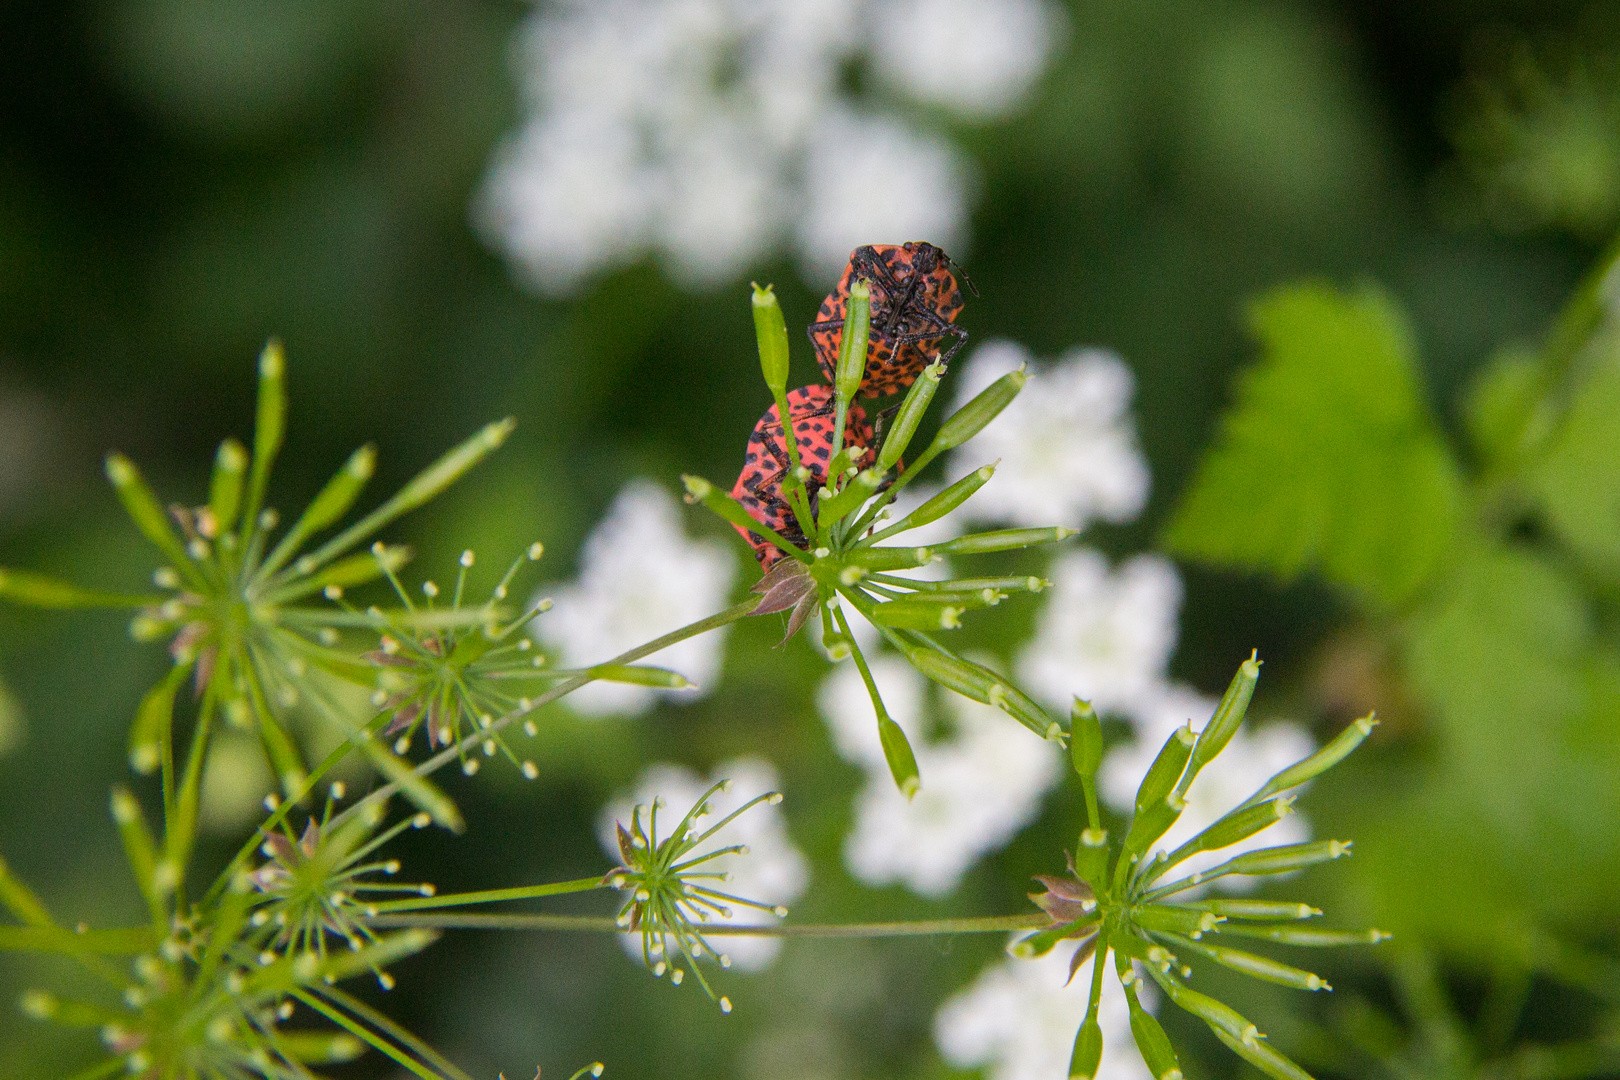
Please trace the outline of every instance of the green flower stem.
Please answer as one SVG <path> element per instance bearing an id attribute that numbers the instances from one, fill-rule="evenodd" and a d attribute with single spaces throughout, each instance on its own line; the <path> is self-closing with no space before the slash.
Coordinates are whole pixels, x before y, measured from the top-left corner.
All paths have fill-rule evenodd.
<path id="1" fill-rule="evenodd" d="M 519 708 L 497 719 L 488 727 L 466 737 L 415 767 L 412 774 L 424 777 L 452 762 L 457 761 L 469 750 L 523 718 L 527 714 L 595 680 L 588 671 L 548 690 L 531 701 L 528 708 Z M 609 665 L 627 665 L 677 643 L 729 624 L 749 615 L 760 602 L 761 597 L 752 597 L 726 610 L 688 625 L 611 659 Z M 398 782 L 390 782 L 375 790 L 334 817 L 331 823 L 335 826 L 369 806 L 389 798 L 399 790 Z M 317 779 L 318 775 L 307 780 L 306 793 Z M 320 773 L 327 767 L 324 762 Z"/>
<path id="2" fill-rule="evenodd" d="M 1028 914 L 903 922 L 781 925 L 705 925 L 704 936 L 798 937 L 817 938 L 877 938 L 1010 932 L 1043 928 L 1051 923 L 1049 917 L 1040 912 Z M 365 920 L 373 928 L 421 927 L 460 929 L 550 930 L 625 933 L 626 929 L 610 916 L 491 914 L 466 914 L 443 915 L 382 914 Z"/>
<path id="3" fill-rule="evenodd" d="M 124 1057 L 115 1057 L 103 1063 L 91 1066 L 84 1070 L 73 1075 L 69 1080 L 100 1080 L 125 1071 L 126 1067 Z"/>
<path id="4" fill-rule="evenodd" d="M 473 1080 L 470 1076 L 418 1037 L 386 1016 L 335 986 L 316 983 L 309 988 L 341 1009 L 365 1020 L 397 1042 L 405 1046 L 455 1080 Z"/>
<path id="5" fill-rule="evenodd" d="M 135 955 L 149 951 L 157 945 L 158 936 L 150 926 L 79 931 L 56 925 L 0 926 L 0 952 L 42 952 L 72 955 L 96 954 L 103 955 Z"/>
<path id="6" fill-rule="evenodd" d="M 419 1063 L 406 1055 L 392 1044 L 361 1025 L 356 1021 L 301 987 L 294 987 L 289 992 L 292 997 L 351 1033 L 424 1080 L 441 1080 L 432 1072 L 428 1071 Z"/>
<path id="7" fill-rule="evenodd" d="M 602 878 L 598 877 L 534 886 L 519 887 L 381 902 L 370 905 L 379 912 L 389 913 L 423 909 L 435 909 L 512 900 L 528 899 L 583 892 L 605 887 Z"/>

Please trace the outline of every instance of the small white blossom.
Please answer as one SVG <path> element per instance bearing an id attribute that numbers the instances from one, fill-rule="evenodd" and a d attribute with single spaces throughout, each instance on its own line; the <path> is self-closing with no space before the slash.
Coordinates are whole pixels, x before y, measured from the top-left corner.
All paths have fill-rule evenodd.
<path id="1" fill-rule="evenodd" d="M 1052 582 L 1033 637 L 1020 652 L 1016 668 L 1023 687 L 1039 699 L 1066 710 L 1075 695 L 1090 700 L 1100 713 L 1114 712 L 1134 716 L 1156 704 L 1164 682 L 1166 666 L 1177 640 L 1177 620 L 1182 593 L 1180 578 L 1171 562 L 1158 555 L 1137 555 L 1110 572 L 1106 559 L 1095 550 L 1077 549 L 1056 557 L 1047 573 Z"/>
<path id="2" fill-rule="evenodd" d="M 1062 9 L 1046 0 L 889 0 L 871 9 L 875 67 L 887 82 L 914 98 L 951 108 L 968 116 L 988 118 L 1007 114 L 1020 103 L 1042 71 L 1057 44 L 1064 21 Z"/>
<path id="3" fill-rule="evenodd" d="M 958 1069 L 982 1069 L 987 1080 L 1050 1080 L 1067 1075 L 1076 1033 L 1086 1014 L 1094 960 L 1084 963 L 1068 984 L 1071 949 L 1062 945 L 1041 958 L 1029 960 L 1003 959 L 982 972 L 974 983 L 945 1002 L 935 1017 L 935 1041 L 946 1061 Z M 1098 1075 L 1109 1080 L 1152 1080 L 1130 1033 L 1128 1004 L 1114 972 L 1106 970 L 1098 1016 L 1103 1035 L 1103 1052 Z M 1152 1006 L 1148 986 L 1138 987 L 1145 1006 Z"/>
<path id="4" fill-rule="evenodd" d="M 667 835 L 712 785 L 725 778 L 732 781 L 730 789 L 718 791 L 708 800 L 712 811 L 696 823 L 700 832 L 758 795 L 779 789 L 777 774 L 770 762 L 751 756 L 720 763 L 709 778 L 701 778 L 690 769 L 674 764 L 656 764 L 643 771 L 633 790 L 613 799 L 598 820 L 598 836 L 604 850 L 617 860 L 619 856 L 616 822 L 630 823 L 635 805 L 650 806 L 659 799 L 658 836 Z M 706 865 L 714 871 L 729 874 L 729 880 L 709 883 L 720 891 L 770 905 L 790 905 L 802 896 L 809 883 L 809 862 L 790 839 L 780 807 L 764 802 L 745 812 L 692 852 L 691 858 L 726 846 L 747 845 L 749 853 L 722 855 Z M 729 957 L 736 969 L 753 972 L 771 965 L 781 948 L 781 939 L 749 936 L 716 936 L 711 943 Z M 729 923 L 760 924 L 776 921 L 771 914 L 738 906 L 730 918 L 715 917 L 713 925 Z M 641 959 L 641 938 L 635 934 L 623 934 L 620 938 L 630 956 Z M 642 819 L 644 828 L 649 820 L 644 809 Z"/>
<path id="5" fill-rule="evenodd" d="M 1134 382 L 1130 369 L 1114 354 L 1094 349 L 1074 349 L 1051 365 L 1036 364 L 1027 349 L 1008 341 L 992 341 L 976 349 L 967 359 L 956 387 L 956 407 L 960 407 L 1002 375 L 1028 364 L 1030 380 L 1025 390 L 965 448 L 952 454 L 951 465 L 959 471 L 972 462 L 1001 459 L 997 474 L 962 510 L 973 519 L 1033 527 L 1060 525 L 1081 530 L 1095 519 L 1118 523 L 1134 519 L 1145 506 L 1150 486 L 1149 468 L 1138 446 L 1130 408 Z"/>
<path id="6" fill-rule="evenodd" d="M 667 256 L 675 276 L 696 287 L 722 282 L 795 240 L 806 264 L 818 277 L 835 274 L 856 244 L 924 239 L 950 246 L 961 240 L 967 213 L 967 166 L 961 154 L 941 136 L 891 114 L 857 114 L 841 83 L 847 66 L 869 56 L 889 87 L 972 118 L 1006 115 L 1020 103 L 1050 59 L 1064 24 L 1051 0 L 929 0 L 896 6 L 889 0 L 560 0 L 538 9 L 520 28 L 514 57 L 528 115 L 522 127 L 497 151 L 474 210 L 483 234 L 512 260 L 527 283 L 544 293 L 565 294 L 593 275 L 656 252 Z"/>
<path id="7" fill-rule="evenodd" d="M 541 593 L 553 597 L 554 606 L 534 621 L 535 634 L 554 650 L 556 667 L 583 667 L 601 663 L 652 639 L 723 609 L 735 576 L 736 564 L 731 548 L 719 540 L 689 540 L 682 526 L 680 505 L 665 489 L 646 480 L 629 482 L 585 542 L 576 581 Z M 588 715 L 635 714 L 649 709 L 661 695 L 689 701 L 693 691 L 664 691 L 635 685 L 593 682 L 563 699 L 575 710 Z M 675 644 L 644 661 L 677 670 L 702 689 L 710 686 L 719 674 L 725 632 L 723 628 Z"/>
<path id="8" fill-rule="evenodd" d="M 1178 820 L 1156 846 L 1156 850 L 1172 850 L 1232 810 L 1278 772 L 1316 750 L 1312 738 L 1298 725 L 1282 721 L 1254 727 L 1248 720 L 1214 761 L 1203 767 L 1187 793 L 1187 806 Z M 1139 711 L 1136 739 L 1111 749 L 1099 771 L 1099 791 L 1105 801 L 1122 812 L 1130 811 L 1137 787 L 1164 742 L 1176 728 L 1191 720 L 1195 732 L 1208 722 L 1218 702 L 1184 687 L 1168 686 L 1153 707 Z M 1306 841 L 1310 836 L 1309 821 L 1297 811 L 1259 834 L 1230 848 L 1193 857 L 1172 872 L 1177 876 L 1203 869 L 1248 850 Z M 1254 887 L 1254 879 L 1233 876 L 1221 880 L 1219 887 L 1226 891 L 1241 891 Z"/>
<path id="9" fill-rule="evenodd" d="M 892 717 L 904 729 L 916 755 L 923 786 L 909 802 L 898 790 L 883 757 L 870 700 L 853 664 L 838 667 L 824 684 L 819 701 L 841 755 L 867 771 L 866 784 L 856 798 L 855 823 L 845 842 L 845 863 L 854 877 L 871 886 L 901 883 L 923 896 L 938 897 L 954 891 L 964 873 L 986 854 L 1001 847 L 1038 816 L 1044 795 L 1062 778 L 1062 758 L 1054 746 L 1031 737 L 999 710 L 952 694 L 943 696 L 955 722 L 953 734 L 935 743 L 925 738 L 925 678 L 896 657 L 879 654 L 869 658 L 872 673 Z"/>

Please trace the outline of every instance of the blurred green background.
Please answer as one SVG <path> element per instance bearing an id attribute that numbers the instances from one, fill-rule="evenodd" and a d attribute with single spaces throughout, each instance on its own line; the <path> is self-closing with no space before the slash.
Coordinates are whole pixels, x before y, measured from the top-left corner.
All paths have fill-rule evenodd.
<path id="1" fill-rule="evenodd" d="M 527 295 L 473 231 L 469 206 L 496 145 L 521 117 L 509 50 L 528 5 L 467 0 L 123 0 L 4 7 L 0 23 L 0 562 L 133 589 L 152 565 L 100 474 L 107 449 L 129 452 L 166 497 L 201 502 L 214 446 L 251 428 L 254 356 L 271 335 L 287 344 L 293 413 L 272 502 L 301 504 L 359 442 L 378 441 L 384 492 L 489 418 L 518 417 L 512 442 L 449 496 L 396 530 L 432 574 L 470 545 L 496 564 L 537 537 L 547 543 L 546 579 L 567 578 L 578 542 L 629 477 L 732 476 L 748 429 L 769 400 L 756 370 L 744 278 L 704 292 L 682 291 L 652 259 L 592 280 L 568 301 Z M 1454 435 L 1463 385 L 1503 343 L 1538 340 L 1614 225 L 1620 143 L 1604 14 L 1577 3 L 1437 0 L 1109 0 L 1070 3 L 1067 38 L 1022 113 L 1000 124 L 947 123 L 979 173 L 968 244 L 958 253 L 981 293 L 960 320 L 975 338 L 1009 337 L 1048 357 L 1080 343 L 1117 349 L 1137 373 L 1137 430 L 1153 471 L 1153 501 L 1135 525 L 1094 528 L 1087 539 L 1115 555 L 1151 547 L 1230 399 L 1231 373 L 1254 357 L 1241 312 L 1254 292 L 1301 277 L 1380 282 L 1409 311 L 1431 404 Z M 618 1076 L 944 1076 L 927 1034 L 935 1007 L 995 953 L 997 941 L 790 945 L 770 975 L 734 978 L 742 1010 L 722 1024 L 695 994 L 670 994 L 597 937 L 459 935 L 400 967 L 392 1013 L 478 1075 L 556 1074 L 601 1057 Z M 467 839 L 417 835 L 400 849 L 409 869 L 446 890 L 586 875 L 606 867 L 593 833 L 597 809 L 653 759 L 708 766 L 744 750 L 764 753 L 785 776 L 788 821 L 816 868 L 804 918 L 875 918 L 1021 910 L 1026 874 L 1050 869 L 1078 819 L 1068 794 L 945 902 L 857 886 L 837 855 L 859 776 L 833 754 L 813 701 L 824 663 L 808 649 L 772 650 L 774 626 L 743 624 L 728 642 L 725 681 L 703 702 L 591 725 L 558 711 L 541 746 L 542 783 L 528 786 L 499 770 L 447 782 L 471 821 Z M 127 776 L 123 737 L 135 700 L 166 665 L 160 650 L 132 643 L 118 615 L 71 617 L 1 609 L 0 851 L 66 920 L 116 924 L 138 908 L 105 807 L 108 785 Z M 1372 705 L 1392 719 L 1369 758 L 1308 798 L 1319 835 L 1358 836 L 1438 752 L 1393 680 L 1344 678 L 1359 614 L 1311 579 L 1291 586 L 1189 565 L 1175 676 L 1212 693 L 1252 646 L 1269 660 L 1259 708 L 1331 729 Z M 1455 853 L 1441 871 L 1385 857 L 1386 880 L 1326 875 L 1308 885 L 1356 921 L 1411 924 L 1451 958 L 1444 970 L 1466 1013 L 1486 999 L 1487 934 L 1527 881 L 1547 896 L 1521 906 L 1582 945 L 1613 936 L 1618 882 L 1529 823 L 1525 843 Z M 1560 65 L 1591 55 L 1591 94 L 1536 126 L 1528 150 L 1491 123 L 1479 85 L 1526 47 Z M 34 1024 L 0 1008 L 0 1074 L 47 1078 L 90 1058 L 85 1037 Z M 809 321 L 822 292 L 786 256 L 749 272 L 777 284 L 791 326 Z M 1546 1039 L 1578 1030 L 1593 1001 L 1544 987 L 1525 1024 Z M 59 978 L 53 963 L 8 957 L 0 965 L 0 1003 Z M 1444 804 L 1376 835 L 1467 837 Z M 1390 993 L 1379 971 L 1349 958 L 1337 976 L 1382 1002 Z M 1598 849 L 1620 845 L 1620 820 L 1581 819 Z M 1236 1072 L 1232 1059 L 1194 1038 L 1200 1071 Z M 1529 157 L 1532 191 L 1490 162 Z M 986 632 L 991 647 L 1019 633 L 1016 618 Z M 795 374 L 811 379 L 810 354 L 796 344 Z M 340 1075 L 389 1076 L 374 1059 Z M 1515 738 L 1504 717 L 1480 737 Z M 693 515 L 694 532 L 727 532 Z"/>

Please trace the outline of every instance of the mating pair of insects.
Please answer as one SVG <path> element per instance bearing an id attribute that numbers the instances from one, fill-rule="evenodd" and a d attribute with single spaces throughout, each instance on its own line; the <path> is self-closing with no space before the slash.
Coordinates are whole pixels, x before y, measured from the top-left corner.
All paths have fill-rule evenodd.
<path id="1" fill-rule="evenodd" d="M 879 398 L 905 392 L 931 362 L 949 363 L 967 340 L 967 332 L 954 324 L 965 303 L 961 289 L 951 271 L 952 261 L 939 247 L 922 241 L 895 245 L 868 245 L 855 249 L 836 287 L 821 304 L 817 320 L 806 328 L 826 383 L 797 388 L 787 394 L 789 415 L 803 466 L 812 473 L 807 487 L 812 497 L 827 481 L 826 471 L 832 452 L 835 406 L 833 386 L 850 288 L 859 279 L 871 285 L 870 324 L 866 364 L 858 397 Z M 749 439 L 743 469 L 731 493 L 758 520 L 802 548 L 809 545 L 781 487 L 790 467 L 783 422 L 774 403 L 755 427 Z M 878 451 L 873 428 L 862 406 L 851 404 L 846 421 L 846 444 L 863 448 L 853 464 L 863 468 L 874 462 Z M 752 547 L 763 570 L 768 571 L 785 554 L 761 536 L 739 528 Z"/>

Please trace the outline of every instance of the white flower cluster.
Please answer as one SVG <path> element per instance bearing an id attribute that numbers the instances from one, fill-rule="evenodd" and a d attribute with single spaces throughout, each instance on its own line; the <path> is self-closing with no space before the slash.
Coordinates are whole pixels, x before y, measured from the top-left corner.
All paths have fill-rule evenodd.
<path id="1" fill-rule="evenodd" d="M 535 636 L 552 650 L 558 667 L 582 667 L 603 663 L 632 648 L 725 608 L 737 565 L 731 547 L 718 540 L 688 538 L 682 526 L 680 503 L 663 488 L 645 479 L 628 482 L 584 543 L 577 580 L 543 592 L 552 595 L 554 606 L 534 621 Z M 635 715 L 650 708 L 662 696 L 691 701 L 693 690 L 673 692 L 620 683 L 593 682 L 569 695 L 564 702 L 585 715 Z M 678 642 L 645 661 L 671 668 L 693 681 L 699 693 L 718 679 L 725 634 L 725 628 Z"/>
<path id="2" fill-rule="evenodd" d="M 620 858 L 615 822 L 630 823 L 635 806 L 649 807 L 659 799 L 659 838 L 667 836 L 710 787 L 724 778 L 732 781 L 729 790 L 718 791 L 708 800 L 712 811 L 699 822 L 700 831 L 759 795 L 779 789 L 776 771 L 770 763 L 758 757 L 744 757 L 718 764 L 710 778 L 702 778 L 682 765 L 658 764 L 646 768 L 632 790 L 615 798 L 600 815 L 597 834 L 604 850 L 615 859 Z M 764 802 L 746 811 L 694 851 L 691 857 L 732 845 L 746 845 L 748 852 L 723 855 L 706 865 L 715 872 L 729 874 L 729 879 L 715 886 L 721 891 L 770 905 L 789 905 L 802 896 L 809 883 L 809 863 L 790 838 L 779 806 Z M 772 963 L 781 949 L 781 938 L 740 936 L 716 938 L 714 944 L 730 958 L 735 969 L 759 971 Z M 772 923 L 776 918 L 767 912 L 737 907 L 730 918 L 715 917 L 714 923 Z M 626 933 L 620 937 L 628 954 L 641 958 L 641 937 Z M 645 809 L 641 818 L 645 829 L 649 820 Z"/>
<path id="3" fill-rule="evenodd" d="M 958 376 L 954 407 L 959 408 L 1003 375 L 1027 365 L 1031 385 L 967 446 L 953 452 L 949 467 L 958 474 L 999 458 L 1003 462 L 994 479 L 963 508 L 970 519 L 1031 527 L 1059 525 L 1080 530 L 1096 519 L 1116 523 L 1133 520 L 1145 506 L 1150 486 L 1149 468 L 1139 449 L 1129 407 L 1135 384 L 1131 371 L 1116 354 L 1092 348 L 1075 348 L 1051 365 L 1037 364 L 1027 348 L 999 339 L 976 348 Z"/>
<path id="4" fill-rule="evenodd" d="M 1035 960 L 1005 959 L 984 970 L 972 985 L 947 1001 L 936 1014 L 935 1040 L 947 1062 L 960 1069 L 982 1069 L 987 1080 L 1046 1080 L 1067 1075 L 1075 1034 L 1085 1016 L 1095 959 L 1082 965 L 1070 982 L 1068 969 L 1072 948 L 1060 947 Z M 1112 1080 L 1151 1080 L 1151 1075 L 1137 1051 L 1131 1032 L 1126 998 L 1113 973 L 1106 972 L 1098 1017 L 1103 1036 L 1104 1052 L 1097 1075 Z M 1151 999 L 1151 988 L 1143 984 L 1138 988 L 1146 1006 Z"/>
<path id="5" fill-rule="evenodd" d="M 496 154 L 475 211 L 486 236 L 540 291 L 563 295 L 600 270 L 659 251 L 678 276 L 697 286 L 731 279 L 790 240 L 817 279 L 836 274 L 852 248 L 863 243 L 927 239 L 950 248 L 962 242 L 967 210 L 968 166 L 951 142 L 878 107 L 897 95 L 977 120 L 1005 116 L 1025 99 L 1062 37 L 1063 13 L 1052 0 L 562 0 L 539 8 L 520 30 L 515 56 L 529 117 Z M 858 102 L 843 87 L 845 70 L 864 59 L 882 91 Z"/>

